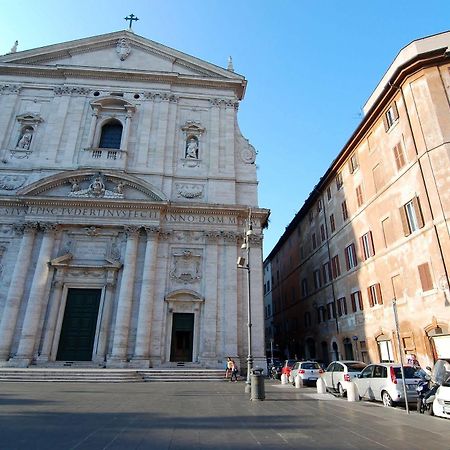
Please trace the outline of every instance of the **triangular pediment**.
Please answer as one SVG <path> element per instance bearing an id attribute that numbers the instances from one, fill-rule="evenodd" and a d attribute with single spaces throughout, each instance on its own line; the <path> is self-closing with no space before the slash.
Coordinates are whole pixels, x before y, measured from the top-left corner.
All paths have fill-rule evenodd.
<path id="1" fill-rule="evenodd" d="M 23 186 L 16 194 L 23 197 L 56 198 L 80 201 L 84 200 L 93 201 L 97 200 L 102 201 L 108 200 L 113 201 L 126 201 L 130 202 L 137 201 L 143 201 L 160 202 L 167 201 L 167 197 L 158 189 L 145 181 L 131 175 L 109 171 L 79 170 L 75 171 L 67 171 L 59 174 L 44 178 L 31 184 Z"/>
<path id="2" fill-rule="evenodd" d="M 35 49 L 12 53 L 0 56 L 0 63 L 9 63 L 30 65 L 96 68 L 129 70 L 151 72 L 174 73 L 190 76 L 232 80 L 245 80 L 242 76 L 230 71 L 168 47 L 128 31 L 120 31 L 107 34 L 51 45 Z"/>

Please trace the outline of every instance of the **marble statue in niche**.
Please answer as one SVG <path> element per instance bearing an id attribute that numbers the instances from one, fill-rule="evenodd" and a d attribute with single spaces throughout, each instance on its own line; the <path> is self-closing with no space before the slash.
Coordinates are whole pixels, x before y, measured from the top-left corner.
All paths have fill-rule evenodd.
<path id="1" fill-rule="evenodd" d="M 188 159 L 198 159 L 198 153 L 199 147 L 198 142 L 198 138 L 194 136 L 190 136 L 187 140 L 186 145 L 185 158 Z"/>
<path id="2" fill-rule="evenodd" d="M 21 136 L 19 139 L 16 148 L 19 149 L 28 150 L 30 147 L 33 136 L 34 129 L 31 127 L 27 127 L 22 130 L 22 132 Z"/>

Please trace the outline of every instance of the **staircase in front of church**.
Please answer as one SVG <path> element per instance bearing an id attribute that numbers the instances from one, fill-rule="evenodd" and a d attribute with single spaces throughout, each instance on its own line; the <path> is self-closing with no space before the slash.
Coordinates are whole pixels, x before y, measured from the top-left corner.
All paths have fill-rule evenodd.
<path id="1" fill-rule="evenodd" d="M 0 368 L 0 381 L 9 382 L 54 382 L 107 383 L 140 382 L 177 382 L 200 381 L 220 381 L 224 379 L 224 371 L 215 369 L 193 369 L 175 368 L 153 369 L 120 369 L 71 367 L 69 368 Z"/>

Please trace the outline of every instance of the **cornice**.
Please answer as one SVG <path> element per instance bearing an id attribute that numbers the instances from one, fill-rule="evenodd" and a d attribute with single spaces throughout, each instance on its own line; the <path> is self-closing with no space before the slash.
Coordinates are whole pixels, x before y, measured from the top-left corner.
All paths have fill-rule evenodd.
<path id="1" fill-rule="evenodd" d="M 0 75 L 8 75 L 32 77 L 41 77 L 57 79 L 77 78 L 99 80 L 104 80 L 144 82 L 153 82 L 161 84 L 165 84 L 185 86 L 196 86 L 204 88 L 221 89 L 233 89 L 238 99 L 242 99 L 247 84 L 246 80 L 240 79 L 233 79 L 217 78 L 206 76 L 199 76 L 182 74 L 170 72 L 152 72 L 136 70 L 128 70 L 104 68 L 74 67 L 68 66 L 33 66 L 21 64 L 4 63 L 0 63 Z"/>

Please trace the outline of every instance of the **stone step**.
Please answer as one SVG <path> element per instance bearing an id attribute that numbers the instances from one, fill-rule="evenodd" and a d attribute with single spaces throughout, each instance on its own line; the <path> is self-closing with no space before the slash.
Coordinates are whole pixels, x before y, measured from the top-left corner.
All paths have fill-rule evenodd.
<path id="1" fill-rule="evenodd" d="M 103 382 L 107 383 L 116 382 L 171 382 L 194 381 L 218 381 L 222 380 L 224 374 L 223 370 L 208 369 L 178 369 L 173 368 L 167 369 L 124 369 L 60 368 L 46 369 L 48 368 L 29 368 L 25 369 L 9 368 L 0 369 L 0 381 L 21 382 L 52 382 Z"/>

